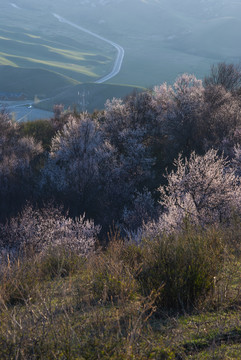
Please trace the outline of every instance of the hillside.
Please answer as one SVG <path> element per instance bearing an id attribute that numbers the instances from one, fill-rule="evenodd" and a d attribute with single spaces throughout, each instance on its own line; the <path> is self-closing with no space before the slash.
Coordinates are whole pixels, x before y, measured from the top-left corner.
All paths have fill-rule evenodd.
<path id="1" fill-rule="evenodd" d="M 0 43 L 1 47 L 0 64 L 27 69 L 44 69 L 70 78 L 80 83 L 94 82 L 111 71 L 116 57 L 116 51 L 110 42 L 114 42 L 123 47 L 125 54 L 121 70 L 117 76 L 107 82 L 113 84 L 126 84 L 134 86 L 150 87 L 164 81 L 171 83 L 180 73 L 190 72 L 201 78 L 207 73 L 210 65 L 219 61 L 238 62 L 241 56 L 241 52 L 237 44 L 239 40 L 241 8 L 240 3 L 236 1 L 198 0 L 193 1 L 187 0 L 182 2 L 175 0 L 151 0 L 147 1 L 135 0 L 130 1 L 124 0 L 109 1 L 89 0 L 67 2 L 63 0 L 50 3 L 44 0 L 39 5 L 28 0 L 16 0 L 16 3 L 4 3 L 0 16 Z M 69 24 L 61 22 L 52 14 L 56 13 L 76 25 L 107 39 L 108 43 Z M 54 87 L 55 79 L 50 78 L 49 88 Z"/>
<path id="2" fill-rule="evenodd" d="M 50 99 L 42 102 L 36 105 L 38 108 L 45 109 L 51 111 L 53 108 L 54 104 L 64 104 L 66 108 L 68 107 L 75 108 L 79 111 L 86 111 L 92 112 L 97 109 L 104 109 L 105 104 L 108 99 L 117 98 L 123 98 L 128 95 L 134 92 L 143 91 L 145 88 L 120 85 L 108 84 L 102 84 L 84 83 L 86 84 L 81 84 L 70 87 L 65 90 L 54 96 Z"/>
<path id="3" fill-rule="evenodd" d="M 0 360 L 241 360 L 241 110 L 241 49 L 239 45 L 241 29 L 241 0 L 51 0 L 13 0 L 15 3 L 2 1 L 0 16 Z"/>
<path id="4" fill-rule="evenodd" d="M 70 87 L 69 101 L 78 94 L 77 100 L 87 102 L 79 105 L 82 111 L 65 111 L 62 106 L 56 106 L 50 120 L 14 122 L 4 110 L 0 114 L 0 341 L 0 359 L 17 360 L 97 360 L 186 360 L 241 359 L 241 144 L 241 68 L 234 65 L 222 63 L 216 66 L 203 82 L 190 74 L 182 74 L 171 87 L 161 83 L 151 91 L 136 91 L 124 99 L 112 99 L 105 105 L 105 111 L 89 113 L 82 110 L 88 101 L 92 104 L 105 86 L 104 93 L 125 92 L 127 87 L 105 84 L 81 84 Z M 23 101 L 28 110 L 32 111 L 29 101 Z M 68 89 L 61 95 L 67 99 Z"/>
<path id="5" fill-rule="evenodd" d="M 45 69 L 51 71 L 57 72 L 63 75 L 71 78 L 75 81 L 85 81 L 88 79 L 98 79 L 103 73 L 107 72 L 111 66 L 112 56 L 113 51 L 103 44 L 103 49 L 100 51 L 100 45 L 93 39 L 80 33 L 79 39 L 75 40 L 73 34 L 67 32 L 62 34 L 55 22 L 54 17 L 51 18 L 53 24 L 51 29 L 46 33 L 35 28 L 27 30 L 20 20 L 19 26 L 17 21 L 14 27 L 9 26 L 0 28 L 0 43 L 1 47 L 0 58 L 0 65 L 6 65 L 29 69 Z"/>
<path id="6" fill-rule="evenodd" d="M 31 69 L 15 67 L 7 66 L 0 66 L 0 76 L 1 80 L 0 85 L 0 92 L 7 92 L 24 93 L 28 98 L 32 98 L 35 94 L 43 98 L 52 96 L 57 93 L 61 91 L 74 85 L 78 84 L 78 82 L 72 79 L 57 73 L 42 69 L 37 68 L 35 69 Z"/>
<path id="7" fill-rule="evenodd" d="M 50 359 L 88 360 L 93 359 L 134 360 L 236 360 L 241 358 L 240 303 L 239 299 L 241 268 L 240 264 L 227 258 L 224 264 L 226 272 L 221 272 L 216 286 L 208 297 L 197 306 L 193 312 L 180 313 L 164 311 L 161 302 L 166 294 L 161 283 L 159 292 L 150 286 L 160 281 L 154 267 L 150 268 L 149 294 L 144 296 L 141 276 L 147 263 L 138 263 L 142 254 L 136 245 L 129 246 L 114 237 L 107 251 L 99 250 L 98 254 L 92 254 L 90 258 L 84 259 L 73 253 L 51 251 L 42 257 L 32 255 L 30 259 L 19 262 L 18 267 L 13 265 L 6 268 L 4 273 L 0 274 L 1 281 L 0 288 L 0 358 L 5 359 L 16 359 L 16 354 L 21 353 L 22 360 L 32 360 L 37 358 L 41 360 Z M 183 275 L 177 278 L 173 275 L 170 291 L 178 292 L 174 282 Z M 188 251 L 188 259 L 192 255 Z"/>
<path id="8" fill-rule="evenodd" d="M 164 81 L 173 82 L 180 73 L 192 71 L 196 76 L 201 77 L 208 71 L 210 64 L 221 61 L 231 62 L 240 58 L 241 53 L 237 45 L 238 35 L 241 29 L 239 20 L 241 15 L 241 7 L 239 2 L 225 0 L 221 2 L 216 0 L 193 1 L 187 0 L 181 2 L 177 0 L 152 0 L 144 1 L 138 0 L 96 1 L 73 1 L 74 14 L 71 8 L 66 9 L 64 1 L 59 2 L 57 7 L 52 3 L 51 8 L 61 14 L 61 9 L 67 18 L 86 27 L 91 25 L 92 30 L 107 37 L 123 46 L 125 50 L 125 59 L 122 70 L 114 82 L 136 84 L 147 87 Z M 222 31 L 220 36 L 220 28 Z"/>

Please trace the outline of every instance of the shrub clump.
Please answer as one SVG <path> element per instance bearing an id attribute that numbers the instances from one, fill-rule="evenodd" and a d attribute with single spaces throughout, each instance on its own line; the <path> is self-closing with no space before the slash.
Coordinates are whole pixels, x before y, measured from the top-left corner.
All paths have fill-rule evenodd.
<path id="1" fill-rule="evenodd" d="M 10 254 L 12 258 L 33 253 L 45 254 L 50 248 L 55 249 L 59 248 L 67 250 L 86 257 L 95 247 L 97 236 L 100 230 L 100 226 L 95 226 L 93 220 L 86 220 L 84 215 L 74 220 L 62 214 L 62 209 L 53 207 L 51 205 L 41 209 L 35 209 L 31 206 L 26 206 L 23 211 L 17 216 L 12 218 L 4 224 L 0 224 L 0 250 L 3 255 Z"/>
<path id="2" fill-rule="evenodd" d="M 138 276 L 138 280 L 141 285 L 142 291 L 147 294 L 162 287 L 161 293 L 158 302 L 159 310 L 167 309 L 186 311 L 190 310 L 199 303 L 200 300 L 205 298 L 214 285 L 216 277 L 220 271 L 223 261 L 224 249 L 224 245 L 218 231 L 213 229 L 205 230 L 198 230 L 188 225 L 187 230 L 177 233 L 163 234 L 151 239 L 144 239 L 141 244 L 142 258 L 142 269 Z"/>

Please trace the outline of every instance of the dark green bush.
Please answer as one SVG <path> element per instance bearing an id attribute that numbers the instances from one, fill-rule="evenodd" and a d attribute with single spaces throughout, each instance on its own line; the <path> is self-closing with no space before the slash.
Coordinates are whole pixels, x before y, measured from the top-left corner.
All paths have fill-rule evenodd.
<path id="1" fill-rule="evenodd" d="M 94 258 L 90 264 L 90 268 L 89 272 L 91 279 L 91 284 L 93 296 L 96 300 L 100 300 L 104 302 L 109 301 L 124 301 L 133 299 L 138 296 L 138 290 L 139 286 L 135 276 L 137 269 L 136 264 L 125 259 L 126 251 L 126 246 L 122 240 L 116 241 L 110 243 L 107 251 L 103 252 Z"/>
<path id="2" fill-rule="evenodd" d="M 82 268 L 85 261 L 85 259 L 72 252 L 62 248 L 53 248 L 55 249 L 50 249 L 43 255 L 35 255 L 33 254 L 27 258 L 22 258 L 7 266 L 2 268 L 0 275 L 0 299 L 4 304 L 14 305 L 18 303 L 24 303 L 30 299 L 35 300 L 37 291 L 42 281 L 47 281 L 59 277 L 64 277 L 72 275 Z"/>
<path id="3" fill-rule="evenodd" d="M 158 302 L 159 309 L 169 309 L 185 311 L 192 309 L 200 300 L 207 295 L 214 285 L 215 279 L 221 268 L 223 258 L 222 256 L 224 247 L 218 231 L 211 229 L 206 231 L 193 229 L 191 227 L 183 232 L 169 235 L 163 235 L 154 239 L 149 239 L 144 241 L 142 249 L 143 257 L 143 263 L 142 270 L 138 277 L 143 292 L 147 294 L 154 290 L 163 286 Z"/>
<path id="4" fill-rule="evenodd" d="M 41 142 L 44 149 L 44 150 L 48 150 L 50 149 L 51 141 L 56 132 L 53 125 L 52 124 L 49 120 L 34 120 L 36 121 L 31 121 L 25 122 L 20 124 L 20 129 L 22 136 L 24 136 L 33 137 L 36 141 Z"/>
<path id="5" fill-rule="evenodd" d="M 40 272 L 42 278 L 47 280 L 52 279 L 56 277 L 65 277 L 73 274 L 81 268 L 85 261 L 86 260 L 73 252 L 68 251 L 64 248 L 58 247 L 60 248 L 50 248 L 44 256 L 42 256 L 40 261 L 38 265 Z"/>
<path id="6" fill-rule="evenodd" d="M 39 281 L 39 275 L 37 267 L 35 265 L 35 261 L 24 261 L 20 260 L 22 261 L 17 261 L 13 264 L 3 269 L 0 275 L 0 299 L 3 304 L 12 305 L 24 303 L 30 299 L 33 300 L 36 295 L 36 291 Z"/>

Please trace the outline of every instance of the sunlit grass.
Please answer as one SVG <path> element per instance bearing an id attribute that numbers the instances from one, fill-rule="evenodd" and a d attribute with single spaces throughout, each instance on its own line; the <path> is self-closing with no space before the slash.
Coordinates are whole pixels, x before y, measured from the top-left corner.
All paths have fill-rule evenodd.
<path id="1" fill-rule="evenodd" d="M 37 39 L 41 39 L 41 36 L 34 35 L 32 34 L 25 33 L 23 34 L 31 38 Z"/>
<path id="2" fill-rule="evenodd" d="M 0 66 L 8 66 L 24 68 L 41 68 L 56 72 L 73 80 L 80 81 L 86 81 L 87 76 L 88 81 L 99 77 L 110 70 L 112 59 L 109 53 L 106 54 L 99 50 L 91 50 L 87 49 L 80 43 L 78 49 L 78 43 L 74 44 L 65 43 L 66 40 L 61 42 L 56 38 L 55 40 L 51 40 L 44 36 L 44 37 L 29 33 L 20 31 L 20 32 L 13 31 L 13 32 L 0 28 L 0 43 L 1 47 L 0 58 Z"/>
<path id="3" fill-rule="evenodd" d="M 66 59 L 69 59 L 77 61 L 89 61 L 91 56 L 96 63 L 96 64 L 100 63 L 101 64 L 106 63 L 112 60 L 110 56 L 107 56 L 100 54 L 92 52 L 86 52 L 61 48 L 56 47 L 47 45 L 49 41 L 45 40 L 41 43 L 36 43 L 27 39 L 19 39 L 2 36 L 0 36 L 0 40 L 6 41 L 10 42 L 7 44 L 3 42 L 3 49 L 8 47 L 12 53 L 8 55 L 17 55 L 15 51 L 16 51 L 16 45 L 14 46 L 15 43 L 22 44 L 26 46 L 30 46 L 29 51 L 30 53 L 32 47 L 38 46 L 38 51 L 41 51 L 41 47 L 44 53 L 46 48 L 50 57 L 51 57 L 51 53 L 57 54 Z M 31 35 L 23 33 L 26 35 L 34 39 L 41 39 L 40 36 Z M 95 58 L 99 56 L 103 57 L 101 61 Z"/>
<path id="4" fill-rule="evenodd" d="M 45 45 L 42 45 L 45 47 L 51 52 L 57 53 L 66 58 L 71 59 L 83 61 L 87 61 L 89 60 L 88 57 L 93 57 L 93 61 L 96 61 L 96 63 L 104 63 L 107 61 L 99 61 L 94 58 L 97 56 L 98 56 L 98 54 L 82 52 L 72 50 L 68 50 L 64 49 L 56 48 Z M 105 56 L 106 60 L 111 60 L 111 58 Z"/>
<path id="5" fill-rule="evenodd" d="M 9 38 L 7 38 L 3 36 L 0 36 L 0 39 L 3 40 L 12 40 Z"/>
<path id="6" fill-rule="evenodd" d="M 0 65 L 8 65 L 10 66 L 17 67 L 19 66 L 15 63 L 11 61 L 5 57 L 4 56 L 0 56 Z"/>
<path id="7" fill-rule="evenodd" d="M 207 299 L 207 303 L 202 303 L 190 313 L 162 313 L 163 308 L 157 309 L 155 303 L 158 296 L 164 296 L 163 287 L 159 293 L 151 291 L 150 296 L 143 296 L 143 290 L 138 280 L 144 264 L 140 256 L 142 250 L 134 245 L 130 246 L 117 239 L 112 239 L 107 249 L 99 252 L 84 260 L 73 253 L 51 252 L 42 257 L 33 254 L 31 259 L 20 260 L 15 265 L 9 266 L 1 273 L 2 279 L 0 290 L 0 357 L 14 358 L 14 353 L 21 352 L 24 360 L 30 358 L 32 353 L 39 354 L 39 359 L 58 358 L 63 355 L 67 358 L 96 359 L 161 359 L 166 360 L 183 359 L 239 359 L 241 355 L 241 331 L 240 324 L 241 316 L 239 304 L 230 293 L 217 307 L 212 305 L 218 294 L 212 291 Z M 239 283 L 235 285 L 236 293 L 240 288 L 240 276 Z M 232 266 L 227 257 L 228 266 Z M 218 287 L 224 286 L 219 282 Z"/>
<path id="8" fill-rule="evenodd" d="M 54 61 L 41 60 L 29 57 L 15 55 L 9 54 L 2 52 L 0 52 L 0 56 L 12 58 L 26 61 L 26 66 L 28 62 L 29 63 L 33 63 L 48 66 L 54 68 L 68 70 L 74 72 L 75 72 L 86 75 L 92 77 L 97 77 L 98 75 L 94 72 L 84 66 L 62 62 Z"/>
<path id="9" fill-rule="evenodd" d="M 43 50 L 43 55 L 45 51 L 46 48 L 47 50 L 50 58 L 55 54 L 56 54 L 67 59 L 78 61 L 89 61 L 91 57 L 92 58 L 91 60 L 96 62 L 96 64 L 100 63 L 101 64 L 111 61 L 111 57 L 102 55 L 97 53 L 85 52 L 80 52 L 82 51 L 64 49 L 58 48 L 43 44 L 39 44 L 27 41 L 12 39 L 2 36 L 0 36 L 0 40 L 9 42 L 8 44 L 10 48 L 9 51 L 11 50 L 12 51 L 11 55 L 9 52 L 8 56 L 16 56 L 20 57 L 20 56 L 14 53 L 14 43 L 23 44 L 30 47 L 29 52 L 31 51 L 31 47 L 35 48 L 37 44 L 38 48 L 38 49 L 41 53 L 41 47 Z M 99 56 L 103 57 L 101 61 L 95 58 Z M 4 43 L 3 44 L 3 48 L 5 48 Z"/>

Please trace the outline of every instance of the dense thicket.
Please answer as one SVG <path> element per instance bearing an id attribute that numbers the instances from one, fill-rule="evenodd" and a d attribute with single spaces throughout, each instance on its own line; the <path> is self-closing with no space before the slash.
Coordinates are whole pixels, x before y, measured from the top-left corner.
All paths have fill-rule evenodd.
<path id="1" fill-rule="evenodd" d="M 4 359 L 141 359 L 178 359 L 195 358 L 201 350 L 210 352 L 212 360 L 216 355 L 214 346 L 226 353 L 223 344 L 240 343 L 240 322 L 241 154 L 241 73 L 235 65 L 218 64 L 203 83 L 192 75 L 183 74 L 171 87 L 164 83 L 150 91 L 131 95 L 124 100 L 114 99 L 107 101 L 105 111 L 97 111 L 93 114 L 64 112 L 61 105 L 55 106 L 53 119 L 24 123 L 14 123 L 5 112 L 0 115 L 0 357 Z M 186 314 L 194 311 L 202 315 L 199 320 L 188 317 L 178 319 L 179 314 Z M 210 318 L 215 319 L 219 308 L 221 317 L 212 326 L 206 311 L 211 310 Z M 177 322 L 188 325 L 182 333 Z M 240 358 L 240 350 L 235 350 L 234 358 Z"/>
<path id="2" fill-rule="evenodd" d="M 185 74 L 179 77 L 171 87 L 165 84 L 156 87 L 151 91 L 129 95 L 125 100 L 115 99 L 107 101 L 104 112 L 65 114 L 61 106 L 56 106 L 54 118 L 49 121 L 43 120 L 33 123 L 18 124 L 11 121 L 5 113 L 0 114 L 0 201 L 2 222 L 21 211 L 28 200 L 35 206 L 43 207 L 51 200 L 57 206 L 61 205 L 73 218 L 84 214 L 102 226 L 102 232 L 106 232 L 113 223 L 117 224 L 123 233 L 149 228 L 167 229 L 171 226 L 178 227 L 185 217 L 189 217 L 192 222 L 204 225 L 215 222 L 228 221 L 233 213 L 240 211 L 240 180 L 241 102 L 239 83 L 240 77 L 239 69 L 233 65 L 219 64 L 205 80 L 204 84 L 192 75 Z"/>

